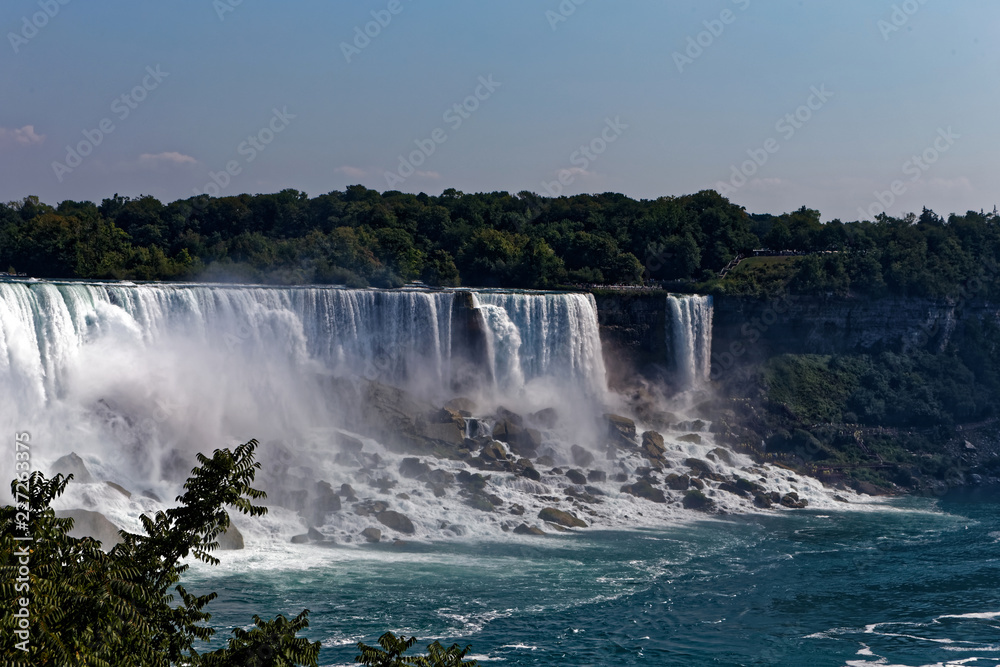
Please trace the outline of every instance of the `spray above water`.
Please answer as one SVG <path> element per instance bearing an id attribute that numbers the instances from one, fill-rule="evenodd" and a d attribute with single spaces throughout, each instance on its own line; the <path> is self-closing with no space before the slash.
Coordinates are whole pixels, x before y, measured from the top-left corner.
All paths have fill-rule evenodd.
<path id="1" fill-rule="evenodd" d="M 31 431 L 35 466 L 47 472 L 56 458 L 75 450 L 95 476 L 135 491 L 130 500 L 101 482 L 71 484 L 64 501 L 72 506 L 103 511 L 125 528 L 157 498 L 173 498 L 199 452 L 256 438 L 261 441 L 262 485 L 277 506 L 268 521 L 241 527 L 255 539 L 277 538 L 280 544 L 309 527 L 339 543 L 397 535 L 432 539 L 465 536 L 493 537 L 523 525 L 542 525 L 560 515 L 540 513 L 556 508 L 574 514 L 573 523 L 609 527 L 662 524 L 684 514 L 681 504 L 696 474 L 708 479 L 707 500 L 717 508 L 743 512 L 755 501 L 744 491 L 761 485 L 770 474 L 747 458 L 717 447 L 706 421 L 683 417 L 679 408 L 651 413 L 645 422 L 609 413 L 626 402 L 608 390 L 595 301 L 585 294 L 452 290 L 358 290 L 329 287 L 288 287 L 0 282 L 0 383 L 8 392 L 0 407 L 0 427 L 9 433 Z M 686 389 L 707 384 L 711 329 L 711 299 L 706 297 L 669 297 L 669 344 Z M 772 493 L 822 500 L 819 483 L 783 474 Z M 712 490 L 735 474 L 757 477 L 742 492 Z M 12 477 L 9 461 L 0 472 Z"/>

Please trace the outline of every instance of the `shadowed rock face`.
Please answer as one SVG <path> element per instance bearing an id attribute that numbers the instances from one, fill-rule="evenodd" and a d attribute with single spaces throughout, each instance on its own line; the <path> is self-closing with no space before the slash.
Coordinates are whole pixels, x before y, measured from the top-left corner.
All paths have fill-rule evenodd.
<path id="1" fill-rule="evenodd" d="M 81 457 L 74 452 L 60 458 L 53 463 L 51 468 L 52 474 L 73 475 L 73 481 L 80 483 L 93 483 L 97 481 L 90 473 Z"/>
<path id="2" fill-rule="evenodd" d="M 487 324 L 481 311 L 474 307 L 474 298 L 472 292 L 459 292 L 455 294 L 452 309 L 452 345 L 451 349 L 452 379 L 452 389 L 459 393 L 482 386 L 492 384 L 494 380 L 489 364 L 488 331 Z"/>
<path id="3" fill-rule="evenodd" d="M 90 537 L 101 542 L 103 551 L 109 551 L 116 545 L 122 541 L 119 532 L 119 527 L 114 524 L 101 513 L 80 509 L 58 510 L 55 515 L 59 518 L 73 518 L 75 527 L 67 534 L 72 537 L 77 538 Z"/>

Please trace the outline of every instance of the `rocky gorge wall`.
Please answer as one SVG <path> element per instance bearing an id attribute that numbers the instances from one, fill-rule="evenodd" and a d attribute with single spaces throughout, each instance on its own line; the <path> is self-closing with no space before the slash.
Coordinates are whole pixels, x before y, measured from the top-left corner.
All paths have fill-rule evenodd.
<path id="1" fill-rule="evenodd" d="M 939 352 L 960 338 L 966 321 L 1000 323 L 1000 305 L 983 300 L 953 301 L 918 298 L 889 298 L 874 300 L 858 297 L 847 298 L 792 296 L 769 300 L 730 296 L 715 296 L 712 338 L 712 379 L 733 366 L 759 363 L 772 356 L 783 354 L 839 354 L 911 349 L 916 346 Z M 647 375 L 672 368 L 667 343 L 667 329 L 670 325 L 665 292 L 603 293 L 595 295 L 601 334 L 610 381 L 618 384 L 636 372 Z"/>

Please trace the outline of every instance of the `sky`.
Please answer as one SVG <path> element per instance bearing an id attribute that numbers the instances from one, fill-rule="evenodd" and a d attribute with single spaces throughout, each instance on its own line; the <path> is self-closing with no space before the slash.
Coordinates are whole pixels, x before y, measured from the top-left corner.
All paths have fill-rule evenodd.
<path id="1" fill-rule="evenodd" d="M 804 206 L 820 210 L 823 220 L 855 220 L 932 208 L 942 216 L 1000 205 L 1000 3 L 992 0 L 296 0 L 279 3 L 261 0 L 2 0 L 0 24 L 0 201 L 36 195 L 47 203 L 149 194 L 166 202 L 203 193 L 225 196 L 296 189 L 314 196 L 358 184 L 382 191 L 535 192 L 546 195 L 610 192 L 648 199 L 716 189 L 752 213 L 782 213 Z"/>

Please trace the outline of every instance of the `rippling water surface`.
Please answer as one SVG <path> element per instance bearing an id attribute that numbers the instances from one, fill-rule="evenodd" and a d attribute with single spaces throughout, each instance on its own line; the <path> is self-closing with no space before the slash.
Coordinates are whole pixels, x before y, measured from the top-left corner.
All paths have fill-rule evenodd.
<path id="1" fill-rule="evenodd" d="M 323 642 L 321 665 L 353 664 L 356 641 L 372 642 L 386 629 L 419 636 L 423 646 L 435 639 L 473 645 L 475 657 L 488 664 L 531 665 L 963 665 L 1000 666 L 1000 494 L 995 490 L 941 500 L 901 500 L 882 510 L 831 512 L 800 511 L 708 521 L 654 531 L 588 532 L 497 543 L 447 543 L 329 549 L 307 546 L 277 546 L 240 553 L 216 568 L 197 566 L 188 577 L 191 588 L 219 590 L 213 624 L 221 629 L 248 622 L 252 614 L 312 612 L 308 637 Z"/>

